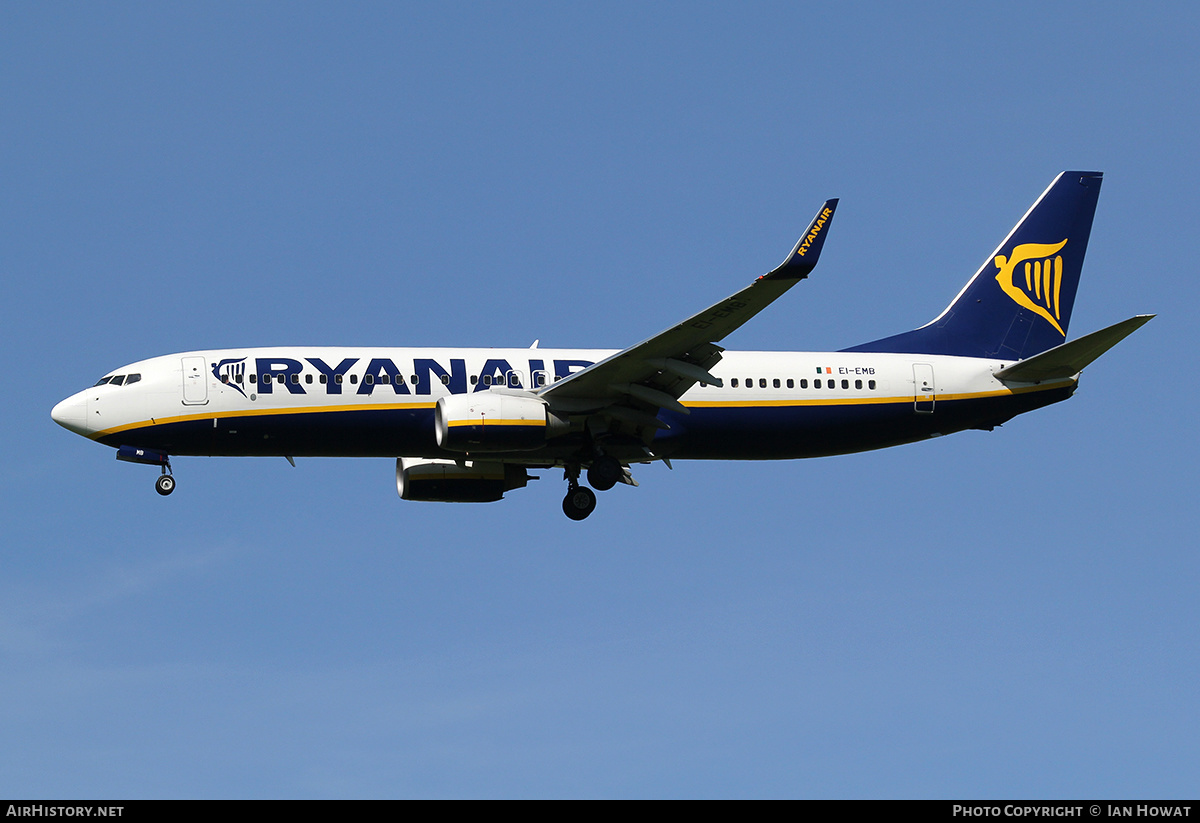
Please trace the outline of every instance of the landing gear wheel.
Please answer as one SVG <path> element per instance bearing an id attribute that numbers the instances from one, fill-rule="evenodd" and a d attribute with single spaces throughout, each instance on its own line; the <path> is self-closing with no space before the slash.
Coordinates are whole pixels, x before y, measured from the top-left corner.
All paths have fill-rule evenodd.
<path id="1" fill-rule="evenodd" d="M 578 522 L 588 517 L 596 507 L 596 496 L 592 490 L 581 486 L 571 487 L 563 501 L 563 510 L 567 517 Z"/>
<path id="2" fill-rule="evenodd" d="M 170 495 L 175 489 L 176 483 L 172 475 L 163 474 L 155 481 L 155 487 L 158 494 L 165 496 Z"/>
<path id="3" fill-rule="evenodd" d="M 587 471 L 587 480 L 590 486 L 599 491 L 606 491 L 614 487 L 622 475 L 622 467 L 619 461 L 609 456 L 603 456 L 595 459 Z"/>

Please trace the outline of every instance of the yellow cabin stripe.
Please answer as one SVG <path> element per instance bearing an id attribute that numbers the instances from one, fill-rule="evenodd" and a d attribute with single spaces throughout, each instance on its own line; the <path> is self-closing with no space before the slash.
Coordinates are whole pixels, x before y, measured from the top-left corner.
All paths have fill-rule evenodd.
<path id="1" fill-rule="evenodd" d="M 202 420 L 231 419 L 260 416 L 364 411 L 432 409 L 437 401 L 428 402 L 311 406 L 288 408 L 266 408 L 193 414 L 145 420 L 92 433 L 89 437 L 95 439 L 122 432 L 146 427 Z M 914 402 L 914 395 L 887 397 L 838 397 L 806 399 L 692 401 L 683 404 L 690 408 L 751 408 L 905 404 Z M 1006 396 L 1060 388 L 1074 383 L 1070 378 L 1033 386 L 960 394 L 938 394 L 921 400 L 948 401 Z M 484 425 L 542 426 L 545 422 L 538 420 L 488 420 Z M 448 422 L 449 427 L 482 425 L 473 420 Z"/>
<path id="2" fill-rule="evenodd" d="M 804 399 L 725 401 L 694 401 L 683 404 L 691 408 L 736 407 L 836 406 L 841 405 L 859 405 L 911 403 L 916 399 L 914 395 L 889 397 L 868 397 Z M 937 393 L 933 395 L 921 396 L 921 400 L 947 401 L 1007 396 L 1051 389 L 1070 385 L 1073 381 L 1069 379 L 1032 386 L 971 393 L 949 394 Z"/>
<path id="3" fill-rule="evenodd" d="M 163 425 L 200 420 L 222 419 L 289 414 L 302 414 L 356 411 L 419 409 L 433 408 L 437 401 L 432 402 L 375 404 L 334 405 L 328 406 L 309 406 L 294 408 L 265 408 L 231 411 L 192 414 L 162 418 L 155 418 L 108 429 L 88 435 L 93 439 L 121 432 L 150 426 Z"/>

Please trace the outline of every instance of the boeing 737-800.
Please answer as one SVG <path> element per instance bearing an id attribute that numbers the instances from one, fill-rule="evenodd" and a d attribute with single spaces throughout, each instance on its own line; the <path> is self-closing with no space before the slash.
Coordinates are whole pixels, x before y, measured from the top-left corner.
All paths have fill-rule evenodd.
<path id="1" fill-rule="evenodd" d="M 1100 173 L 1069 171 L 1058 175 L 940 316 L 912 331 L 831 353 L 725 351 L 718 343 L 814 270 L 838 203 L 827 200 L 782 264 L 745 288 L 663 332 L 622 350 L 477 349 L 287 347 L 196 351 L 162 356 L 124 366 L 55 406 L 51 417 L 67 429 L 117 449 L 117 459 L 161 466 L 155 488 L 164 496 L 174 491 L 171 455 L 396 457 L 396 483 L 403 500 L 491 502 L 534 479 L 528 471 L 562 467 L 568 488 L 562 509 L 575 521 L 589 516 L 597 502 L 591 489 L 606 491 L 618 483 L 635 485 L 630 465 L 691 459 L 750 460 L 814 457 L 876 449 L 970 429 L 991 429 L 1017 415 L 1071 397 L 1082 369 L 1153 316 L 1137 316 L 1070 342 L 1065 341 L 1102 179 Z"/>

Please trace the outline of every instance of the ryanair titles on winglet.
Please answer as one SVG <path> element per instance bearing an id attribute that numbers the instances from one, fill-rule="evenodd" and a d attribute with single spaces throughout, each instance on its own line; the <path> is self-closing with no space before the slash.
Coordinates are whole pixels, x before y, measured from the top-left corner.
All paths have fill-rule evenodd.
<path id="1" fill-rule="evenodd" d="M 501 358 L 488 358 L 469 385 L 466 359 L 451 358 L 448 369 L 433 358 L 415 358 L 405 372 L 392 358 L 371 358 L 364 367 L 354 368 L 362 358 L 349 357 L 332 366 L 319 357 L 303 358 L 307 362 L 285 357 L 258 357 L 253 359 L 254 367 L 248 374 L 247 358 L 225 358 L 210 365 L 213 377 L 245 396 L 248 390 L 263 395 L 272 394 L 277 384 L 292 394 L 305 394 L 315 391 L 330 395 L 349 393 L 370 396 L 376 390 L 390 389 L 397 395 L 430 395 L 435 381 L 454 394 L 485 390 L 494 385 L 537 389 L 552 382 L 542 359 L 529 359 L 527 372 L 512 366 L 508 360 Z M 592 361 L 563 359 L 553 361 L 553 380 L 560 380 L 591 365 Z"/>
<path id="2" fill-rule="evenodd" d="M 820 234 L 832 213 L 832 210 L 826 207 L 814 222 L 812 229 L 803 239 L 797 248 L 795 254 L 800 257 L 804 257 L 813 242 Z"/>

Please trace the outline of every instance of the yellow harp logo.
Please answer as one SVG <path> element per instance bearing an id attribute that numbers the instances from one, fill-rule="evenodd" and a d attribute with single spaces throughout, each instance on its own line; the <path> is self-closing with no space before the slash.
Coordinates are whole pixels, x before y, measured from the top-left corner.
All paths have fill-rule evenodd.
<path id="1" fill-rule="evenodd" d="M 993 260 L 999 271 L 995 278 L 1003 291 L 1019 305 L 1045 318 L 1065 337 L 1065 333 L 1058 322 L 1061 316 L 1059 300 L 1063 274 L 1063 259 L 1057 253 L 1069 242 L 1065 239 L 1057 244 L 1022 244 L 1014 247 L 1008 260 L 1004 255 L 997 255 Z M 1018 284 L 1017 267 L 1023 263 L 1024 289 Z"/>

